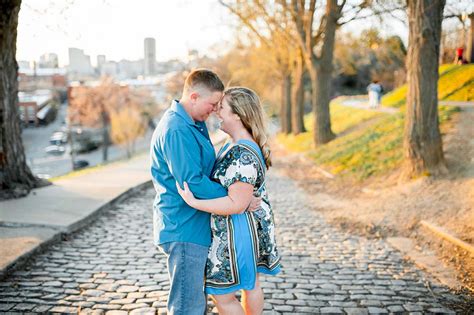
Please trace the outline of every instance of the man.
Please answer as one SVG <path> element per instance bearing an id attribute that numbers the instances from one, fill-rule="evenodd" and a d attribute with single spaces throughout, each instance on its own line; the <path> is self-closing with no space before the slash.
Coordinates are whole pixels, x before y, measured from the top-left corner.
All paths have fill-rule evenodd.
<path id="1" fill-rule="evenodd" d="M 178 194 L 176 187 L 176 180 L 181 186 L 185 180 L 197 198 L 206 199 L 222 197 L 227 195 L 226 189 L 209 179 L 215 160 L 215 152 L 204 122 L 217 107 L 223 95 L 224 85 L 214 72 L 203 69 L 199 69 L 190 73 L 185 81 L 182 97 L 179 101 L 174 100 L 156 127 L 151 143 L 151 170 L 154 186 L 157 193 L 154 204 L 154 242 L 167 257 L 167 265 L 170 278 L 170 288 L 167 308 L 169 314 L 201 315 L 205 313 L 207 303 L 203 289 L 205 268 L 211 237 L 209 214 L 189 207 Z"/>
<path id="2" fill-rule="evenodd" d="M 367 88 L 369 100 L 369 108 L 376 108 L 380 106 L 381 97 L 383 92 L 383 88 L 381 84 L 380 84 L 378 80 L 373 80 L 372 82 Z"/>

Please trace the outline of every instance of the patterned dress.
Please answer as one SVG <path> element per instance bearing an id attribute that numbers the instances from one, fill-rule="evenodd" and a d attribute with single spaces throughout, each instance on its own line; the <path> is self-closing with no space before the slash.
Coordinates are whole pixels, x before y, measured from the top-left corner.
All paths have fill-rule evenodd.
<path id="1" fill-rule="evenodd" d="M 212 178 L 227 188 L 237 181 L 248 183 L 254 185 L 254 195 L 262 197 L 261 208 L 255 211 L 226 216 L 216 215 L 211 215 L 211 221 L 212 243 L 209 251 L 206 269 L 206 294 L 224 294 L 236 291 L 241 289 L 250 290 L 254 288 L 257 273 L 276 274 L 280 271 L 280 258 L 275 240 L 275 228 L 272 209 L 269 202 L 265 184 L 265 167 L 263 163 L 263 157 L 259 148 L 255 143 L 247 140 L 241 140 L 227 151 L 226 147 L 222 148 L 212 174 Z"/>

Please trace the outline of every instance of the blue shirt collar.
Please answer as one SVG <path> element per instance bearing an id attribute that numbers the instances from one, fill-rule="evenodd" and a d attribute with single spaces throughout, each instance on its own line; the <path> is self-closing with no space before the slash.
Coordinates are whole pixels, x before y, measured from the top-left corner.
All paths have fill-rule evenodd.
<path id="1" fill-rule="evenodd" d="M 188 124 L 192 125 L 196 125 L 195 121 L 194 121 L 191 117 L 185 110 L 182 104 L 177 100 L 173 100 L 171 106 L 171 110 L 175 112 L 185 120 Z"/>

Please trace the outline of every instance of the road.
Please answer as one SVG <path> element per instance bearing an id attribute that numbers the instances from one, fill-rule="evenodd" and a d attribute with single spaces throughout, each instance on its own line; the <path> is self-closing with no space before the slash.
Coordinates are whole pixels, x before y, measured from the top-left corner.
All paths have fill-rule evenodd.
<path id="1" fill-rule="evenodd" d="M 265 314 L 418 314 L 427 313 L 444 314 L 467 313 L 474 308 L 474 299 L 454 292 L 433 280 L 430 276 L 403 258 L 401 254 L 383 240 L 367 239 L 342 232 L 329 225 L 320 214 L 312 209 L 309 197 L 291 180 L 271 170 L 268 174 L 268 186 L 275 215 L 277 240 L 282 259 L 282 272 L 277 276 L 264 276 L 261 281 L 265 296 Z M 96 314 L 164 314 L 169 286 L 165 257 L 152 244 L 152 201 L 155 195 L 153 188 L 148 187 L 116 205 L 95 220 L 93 224 L 69 236 L 32 259 L 28 265 L 14 273 L 0 283 L 0 312 L 48 312 Z"/>
<path id="2" fill-rule="evenodd" d="M 43 178 L 48 178 L 63 175 L 72 171 L 72 164 L 70 155 L 66 153 L 60 156 L 56 156 L 49 154 L 44 151 L 46 147 L 50 145 L 49 140 L 51 135 L 65 125 L 64 123 L 67 111 L 67 104 L 61 104 L 57 117 L 55 121 L 45 126 L 35 127 L 29 127 L 22 130 L 22 138 L 28 165 L 32 168 L 33 173 Z M 76 160 L 88 160 L 90 167 L 102 163 L 102 149 L 100 148 L 91 152 L 77 155 Z M 112 161 L 126 158 L 126 153 L 124 148 L 116 145 L 111 145 L 108 150 L 109 161 Z M 148 129 L 146 134 L 137 140 L 135 148 L 137 152 L 148 150 L 149 145 L 152 133 L 152 130 Z"/>

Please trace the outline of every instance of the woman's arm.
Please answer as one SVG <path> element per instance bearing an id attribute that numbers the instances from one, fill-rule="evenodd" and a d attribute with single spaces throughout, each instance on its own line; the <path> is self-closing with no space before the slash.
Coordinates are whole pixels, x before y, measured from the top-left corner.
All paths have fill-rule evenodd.
<path id="1" fill-rule="evenodd" d="M 183 183 L 184 189 L 182 189 L 177 182 L 176 184 L 178 192 L 187 204 L 196 209 L 207 212 L 219 215 L 227 215 L 243 213 L 251 203 L 253 196 L 253 185 L 243 182 L 237 181 L 228 187 L 228 196 L 214 199 L 196 199 L 190 190 L 186 182 Z"/>

